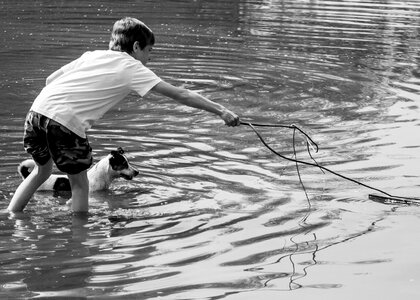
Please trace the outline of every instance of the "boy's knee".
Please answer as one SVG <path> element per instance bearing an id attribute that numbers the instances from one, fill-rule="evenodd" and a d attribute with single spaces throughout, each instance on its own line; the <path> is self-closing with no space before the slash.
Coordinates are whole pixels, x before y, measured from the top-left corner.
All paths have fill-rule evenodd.
<path id="1" fill-rule="evenodd" d="M 53 161 L 51 159 L 44 164 L 45 165 L 36 164 L 35 169 L 31 172 L 34 172 L 34 175 L 44 180 L 48 179 L 50 176 L 52 172 L 53 165 Z"/>
<path id="2" fill-rule="evenodd" d="M 67 174 L 68 177 L 72 186 L 72 187 L 76 185 L 82 187 L 89 184 L 88 183 L 87 171 L 86 170 L 76 174 Z"/>

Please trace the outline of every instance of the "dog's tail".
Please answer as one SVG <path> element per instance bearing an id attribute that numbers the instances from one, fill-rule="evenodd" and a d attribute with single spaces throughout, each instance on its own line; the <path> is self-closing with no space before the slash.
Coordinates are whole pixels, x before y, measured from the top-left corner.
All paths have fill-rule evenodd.
<path id="1" fill-rule="evenodd" d="M 25 179 L 32 171 L 35 167 L 35 163 L 34 160 L 30 159 L 28 159 L 24 161 L 20 163 L 20 164 L 18 167 L 18 172 L 23 179 Z"/>

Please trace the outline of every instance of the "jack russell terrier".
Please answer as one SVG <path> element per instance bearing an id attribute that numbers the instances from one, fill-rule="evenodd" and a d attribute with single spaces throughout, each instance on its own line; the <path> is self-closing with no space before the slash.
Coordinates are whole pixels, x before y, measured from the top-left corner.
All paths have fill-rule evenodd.
<path id="1" fill-rule="evenodd" d="M 112 181 L 117 178 L 121 177 L 127 180 L 131 180 L 140 173 L 129 164 L 128 160 L 125 156 L 123 150 L 120 146 L 116 151 L 114 149 L 110 154 L 103 158 L 90 169 L 89 169 L 87 174 L 89 182 L 89 191 L 96 191 L 108 189 Z M 38 191 L 45 191 L 49 190 L 54 191 L 71 191 L 69 179 L 64 175 L 52 174 L 38 189 Z M 35 162 L 31 159 L 27 159 L 18 166 L 18 172 L 24 180 L 35 167 Z"/>

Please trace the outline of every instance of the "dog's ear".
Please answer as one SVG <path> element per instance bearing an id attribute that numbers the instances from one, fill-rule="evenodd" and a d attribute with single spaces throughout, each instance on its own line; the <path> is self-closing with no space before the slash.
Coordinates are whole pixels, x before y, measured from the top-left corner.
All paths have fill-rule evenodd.
<path id="1" fill-rule="evenodd" d="M 112 156 L 115 156 L 119 154 L 121 155 L 124 154 L 124 150 L 120 147 L 118 147 L 117 150 L 112 150 L 111 153 Z"/>

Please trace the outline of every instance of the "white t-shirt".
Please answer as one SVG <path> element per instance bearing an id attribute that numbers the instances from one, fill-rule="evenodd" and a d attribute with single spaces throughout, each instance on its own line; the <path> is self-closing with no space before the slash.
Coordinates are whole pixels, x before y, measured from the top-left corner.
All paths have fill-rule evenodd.
<path id="1" fill-rule="evenodd" d="M 98 50 L 85 53 L 79 58 L 62 67 L 59 71 L 53 73 L 51 81 L 47 78 L 47 84 L 35 100 L 31 109 L 50 118 L 63 125 L 81 137 L 86 138 L 85 132 L 91 127 L 94 122 L 100 118 L 111 108 L 123 99 L 132 91 L 136 91 L 142 97 L 161 81 L 159 77 L 137 60 L 124 52 L 108 50 Z"/>

